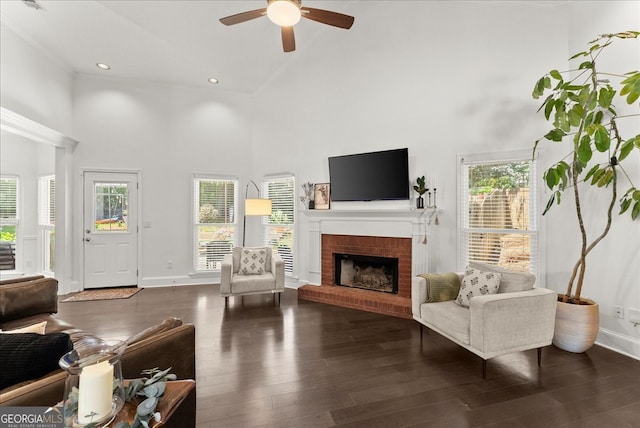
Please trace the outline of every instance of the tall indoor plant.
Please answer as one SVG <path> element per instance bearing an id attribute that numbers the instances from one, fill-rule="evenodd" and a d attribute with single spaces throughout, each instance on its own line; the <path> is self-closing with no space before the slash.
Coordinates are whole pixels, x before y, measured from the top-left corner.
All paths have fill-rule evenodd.
<path id="1" fill-rule="evenodd" d="M 582 289 L 585 277 L 588 254 L 603 240 L 610 230 L 616 201 L 620 206 L 620 214 L 630 215 L 633 220 L 640 220 L 640 191 L 632 182 L 623 165 L 632 153 L 637 154 L 640 149 L 640 134 L 623 136 L 619 126 L 620 121 L 640 116 L 640 110 L 636 109 L 640 95 L 640 72 L 612 73 L 599 70 L 598 61 L 603 52 L 615 41 L 637 41 L 640 35 L 636 30 L 602 35 L 590 42 L 587 50 L 573 55 L 570 60 L 583 60 L 577 68 L 563 72 L 552 70 L 537 81 L 532 96 L 537 99 L 549 92 L 539 110 L 554 127 L 545 136 L 535 142 L 534 155 L 542 142 L 557 144 L 564 142 L 570 147 L 568 153 L 545 171 L 543 177 L 552 194 L 543 213 L 547 213 L 555 203 L 560 203 L 565 190 L 571 193 L 581 238 L 580 255 L 572 271 L 566 293 L 559 296 L 554 343 L 561 348 L 573 352 L 583 352 L 593 344 L 598 332 L 599 310 L 596 303 L 582 297 Z M 607 213 L 604 227 L 590 238 L 585 226 L 584 213 L 601 209 Z M 585 203 L 580 194 L 588 187 L 608 194 L 608 203 L 603 207 Z M 618 114 L 613 102 L 622 100 L 633 107 L 629 114 Z M 623 176 L 629 183 L 629 188 L 618 200 L 618 187 Z M 579 332 L 579 327 L 586 327 L 584 334 Z"/>

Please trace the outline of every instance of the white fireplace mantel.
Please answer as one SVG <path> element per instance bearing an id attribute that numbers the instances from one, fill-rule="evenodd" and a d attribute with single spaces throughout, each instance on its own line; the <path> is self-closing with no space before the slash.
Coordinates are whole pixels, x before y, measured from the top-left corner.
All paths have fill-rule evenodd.
<path id="1" fill-rule="evenodd" d="M 321 284 L 321 250 L 322 234 L 328 234 L 412 238 L 412 275 L 433 271 L 437 268 L 432 262 L 433 249 L 437 241 L 435 233 L 435 216 L 440 210 L 433 207 L 421 210 L 318 210 L 303 210 L 299 212 L 306 217 L 308 222 L 309 242 L 308 252 L 309 256 L 308 277 L 309 283 L 317 285 Z"/>

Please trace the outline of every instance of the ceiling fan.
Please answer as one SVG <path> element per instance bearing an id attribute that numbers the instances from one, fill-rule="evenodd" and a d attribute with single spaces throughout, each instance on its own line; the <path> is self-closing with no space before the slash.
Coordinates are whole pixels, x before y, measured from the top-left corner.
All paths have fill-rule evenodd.
<path id="1" fill-rule="evenodd" d="M 283 48 L 284 52 L 290 52 L 295 50 L 295 40 L 293 26 L 302 18 L 304 18 L 340 28 L 349 29 L 353 25 L 354 17 L 336 12 L 320 9 L 304 7 L 301 6 L 301 0 L 267 0 L 267 7 L 244 12 L 221 18 L 220 22 L 228 26 L 244 22 L 267 15 L 270 20 L 281 27 L 281 32 Z"/>

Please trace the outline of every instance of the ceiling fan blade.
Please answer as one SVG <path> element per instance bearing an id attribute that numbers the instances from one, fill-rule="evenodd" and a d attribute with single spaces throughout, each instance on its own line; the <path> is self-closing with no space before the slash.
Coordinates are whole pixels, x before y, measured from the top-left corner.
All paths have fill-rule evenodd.
<path id="1" fill-rule="evenodd" d="M 354 22 L 354 17 L 347 15 L 331 11 L 321 9 L 302 7 L 301 10 L 301 16 L 304 18 L 341 28 L 350 29 Z"/>
<path id="2" fill-rule="evenodd" d="M 291 52 L 295 50 L 295 42 L 294 31 L 292 26 L 282 26 L 281 29 L 282 40 L 283 48 L 284 52 Z"/>
<path id="3" fill-rule="evenodd" d="M 258 9 L 244 12 L 236 14 L 219 19 L 220 22 L 228 26 L 233 25 L 255 19 L 260 17 L 266 15 L 266 8 L 261 8 L 263 9 Z"/>

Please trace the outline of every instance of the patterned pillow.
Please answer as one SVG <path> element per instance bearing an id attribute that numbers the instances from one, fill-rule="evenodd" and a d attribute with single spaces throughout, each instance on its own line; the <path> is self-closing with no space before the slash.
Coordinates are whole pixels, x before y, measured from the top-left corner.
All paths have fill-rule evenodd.
<path id="1" fill-rule="evenodd" d="M 266 273 L 266 266 L 267 250 L 264 248 L 253 248 L 255 249 L 242 248 L 240 256 L 240 264 L 238 273 L 244 275 L 258 275 Z"/>
<path id="2" fill-rule="evenodd" d="M 498 292 L 499 293 L 515 292 L 531 290 L 533 287 L 536 280 L 536 276 L 528 272 L 522 272 L 512 271 L 499 267 L 499 266 L 476 262 L 471 261 L 469 264 L 470 267 L 486 272 L 488 271 L 497 272 L 502 275 Z"/>
<path id="3" fill-rule="evenodd" d="M 469 307 L 469 300 L 473 297 L 490 294 L 496 294 L 500 286 L 501 274 L 496 272 L 484 272 L 468 266 L 465 271 L 465 275 L 461 283 L 460 289 L 457 297 L 455 303 L 464 307 Z"/>

